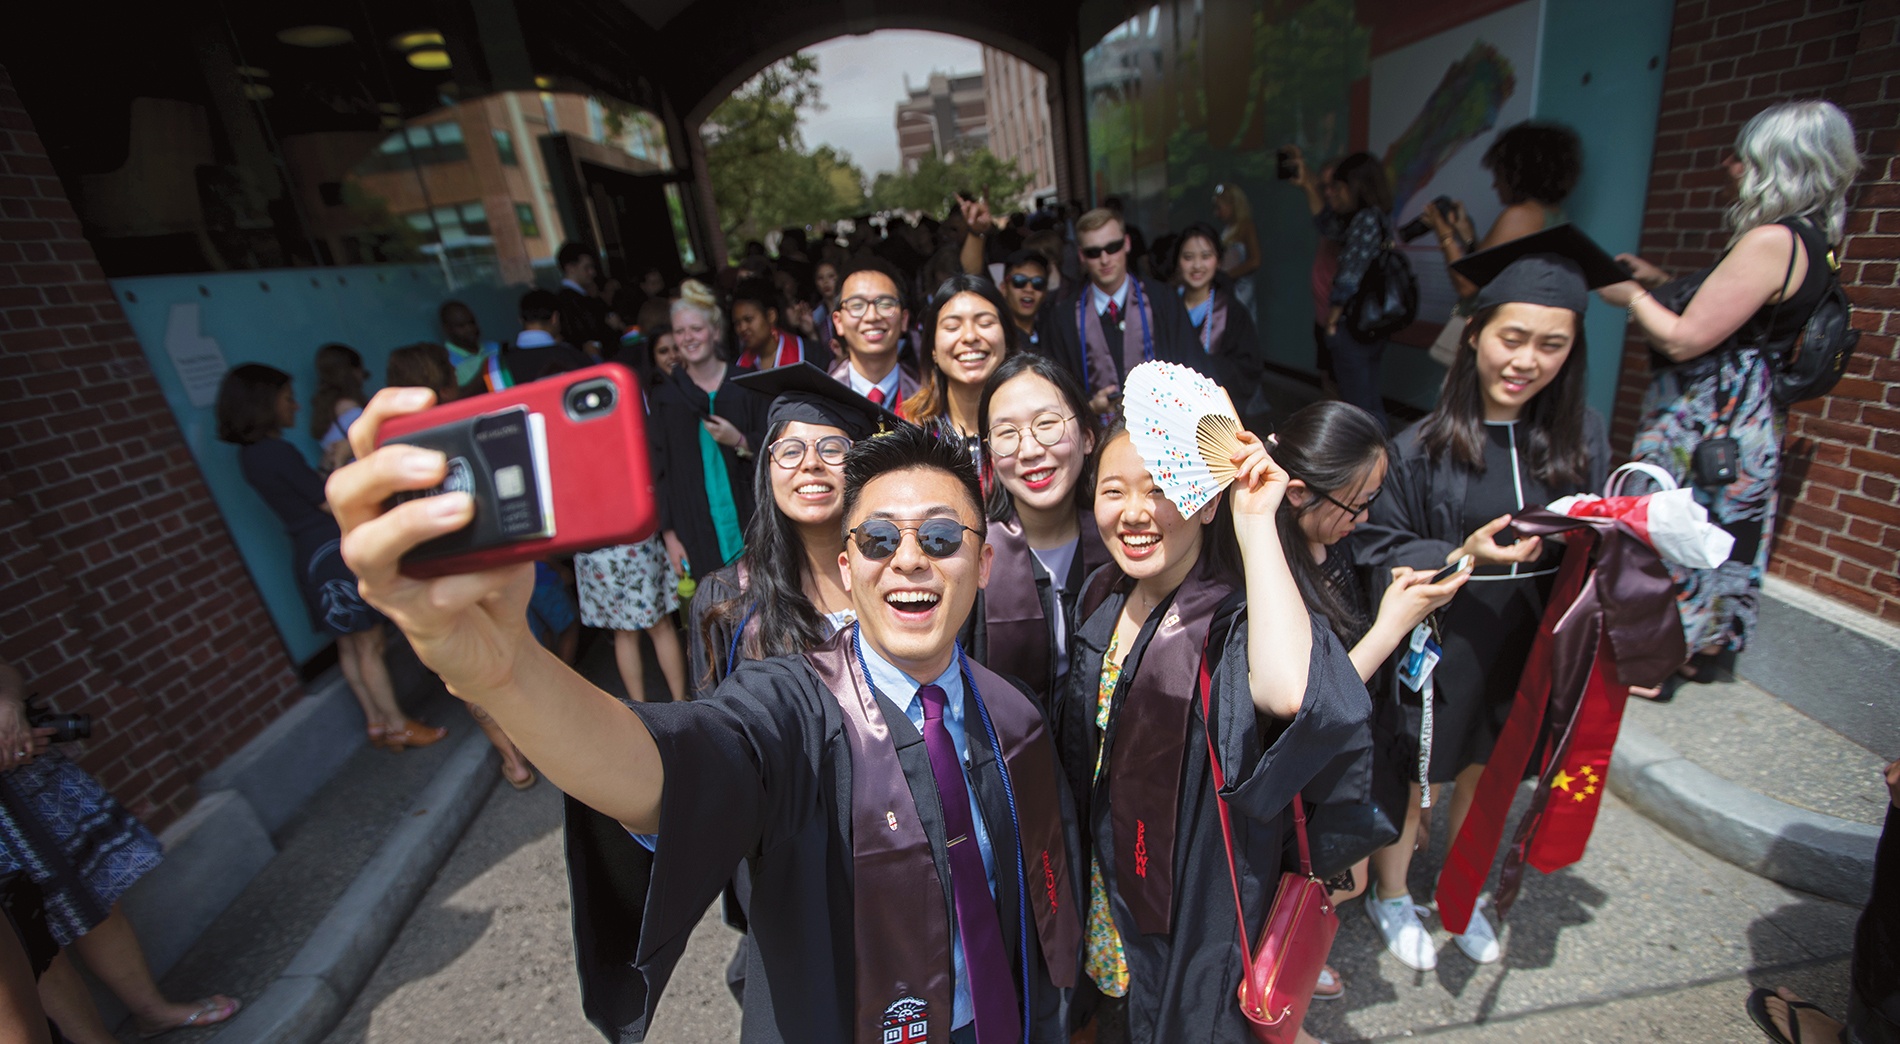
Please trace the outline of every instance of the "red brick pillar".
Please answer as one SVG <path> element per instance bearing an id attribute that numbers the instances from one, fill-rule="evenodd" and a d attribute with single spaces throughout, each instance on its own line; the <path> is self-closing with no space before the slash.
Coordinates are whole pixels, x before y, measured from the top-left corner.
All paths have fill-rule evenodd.
<path id="1" fill-rule="evenodd" d="M 96 716 L 95 737 L 70 752 L 127 806 L 155 828 L 165 825 L 195 803 L 193 784 L 303 694 L 299 681 L 230 537 L 6 71 L 0 66 L 0 650 L 53 706 Z"/>

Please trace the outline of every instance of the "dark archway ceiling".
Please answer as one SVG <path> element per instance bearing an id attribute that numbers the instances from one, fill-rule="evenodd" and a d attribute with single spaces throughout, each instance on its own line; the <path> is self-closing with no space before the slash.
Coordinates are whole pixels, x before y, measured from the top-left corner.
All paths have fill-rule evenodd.
<path id="1" fill-rule="evenodd" d="M 1078 3 L 1073 0 L 1034 3 L 1006 0 L 825 0 L 804 3 L 781 0 L 539 0 L 532 4 L 515 0 L 529 62 L 543 75 L 553 68 L 645 104 L 663 95 L 690 125 L 701 121 L 728 93 L 771 62 L 804 47 L 836 36 L 885 29 L 921 29 L 963 36 L 1010 52 L 1054 74 L 1075 32 Z M 469 0 L 473 9 L 504 0 Z"/>

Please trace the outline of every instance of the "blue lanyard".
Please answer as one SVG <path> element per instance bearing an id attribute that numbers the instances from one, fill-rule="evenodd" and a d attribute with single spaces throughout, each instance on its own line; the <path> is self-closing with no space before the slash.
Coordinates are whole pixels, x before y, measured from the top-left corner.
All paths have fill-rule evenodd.
<path id="1" fill-rule="evenodd" d="M 978 691 L 960 642 L 955 645 L 959 669 L 969 697 L 975 704 L 994 755 L 1003 785 L 1014 837 L 1015 865 L 1018 888 L 1019 956 L 1024 1041 L 1032 1040 L 1031 992 L 1029 946 L 1030 903 L 1020 821 L 1009 768 L 996 734 L 991 717 Z M 878 692 L 862 651 L 860 626 L 854 621 L 852 639 L 853 650 L 868 689 Z"/>
<path id="2" fill-rule="evenodd" d="M 1152 328 L 1153 316 L 1148 312 L 1143 310 L 1144 298 L 1139 278 L 1131 272 L 1126 277 L 1129 283 L 1132 309 L 1142 316 L 1143 346 L 1143 361 L 1154 361 L 1155 355 Z M 1094 289 L 1092 283 L 1079 296 L 1077 309 L 1078 327 L 1078 342 L 1081 358 L 1084 393 L 1092 394 L 1094 390 L 1090 377 L 1086 333 L 1086 309 L 1091 305 Z"/>
<path id="3" fill-rule="evenodd" d="M 737 662 L 745 628 L 756 611 L 758 603 L 754 602 L 748 606 L 729 644 L 724 677 L 731 675 Z"/>

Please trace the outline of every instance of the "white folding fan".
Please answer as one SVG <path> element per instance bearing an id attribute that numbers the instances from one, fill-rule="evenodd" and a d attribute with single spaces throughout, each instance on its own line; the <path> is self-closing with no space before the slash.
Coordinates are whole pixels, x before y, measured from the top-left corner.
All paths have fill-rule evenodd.
<path id="1" fill-rule="evenodd" d="M 1242 449 L 1238 437 L 1243 428 L 1230 397 L 1215 381 L 1187 367 L 1169 362 L 1146 362 L 1129 371 L 1122 403 L 1131 440 L 1159 487 L 1185 518 L 1200 510 L 1233 481 L 1237 472 L 1231 458 Z"/>

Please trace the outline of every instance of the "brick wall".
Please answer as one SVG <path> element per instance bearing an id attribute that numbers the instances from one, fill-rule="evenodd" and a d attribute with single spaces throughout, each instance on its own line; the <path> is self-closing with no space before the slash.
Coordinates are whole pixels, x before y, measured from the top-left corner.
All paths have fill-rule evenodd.
<path id="1" fill-rule="evenodd" d="M 1832 396 L 1796 406 L 1789 419 L 1780 526 L 1769 567 L 1774 574 L 1896 623 L 1900 615 L 1900 361 L 1895 344 L 1900 335 L 1900 167 L 1895 160 L 1900 128 L 1900 0 L 1753 0 L 1682 0 L 1676 8 L 1640 254 L 1677 273 L 1713 264 L 1728 236 L 1722 222 L 1727 179 L 1720 166 L 1744 121 L 1775 100 L 1825 98 L 1841 106 L 1854 121 L 1866 167 L 1851 201 L 1841 276 L 1855 307 L 1855 325 L 1863 331 L 1858 356 Z M 1645 347 L 1635 337 L 1626 342 L 1612 444 L 1625 452 L 1632 442 L 1640 397 L 1649 377 Z"/>
<path id="2" fill-rule="evenodd" d="M 195 802 L 193 783 L 302 695 L 299 682 L 152 375 L 4 68 L 0 66 L 0 651 L 54 707 L 96 716 L 94 739 L 67 750 L 148 824 L 161 828 Z"/>

